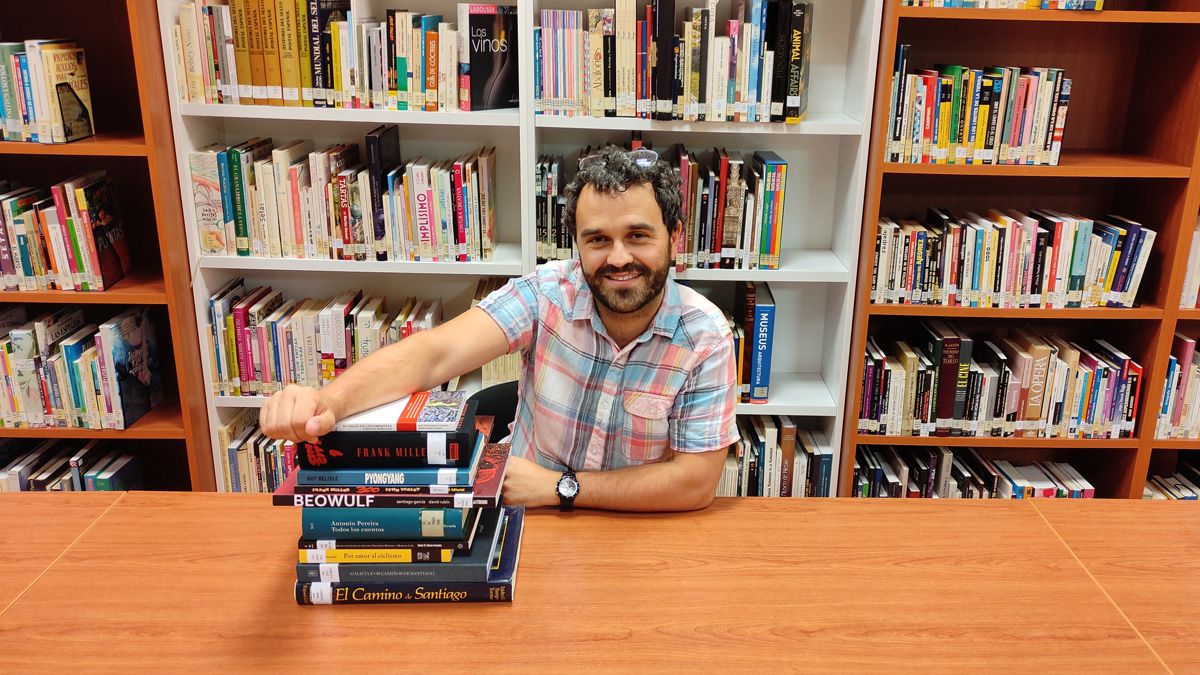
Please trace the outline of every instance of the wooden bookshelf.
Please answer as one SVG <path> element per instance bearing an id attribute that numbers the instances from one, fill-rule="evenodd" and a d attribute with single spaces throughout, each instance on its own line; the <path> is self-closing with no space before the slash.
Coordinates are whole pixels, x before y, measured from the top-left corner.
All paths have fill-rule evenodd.
<path id="1" fill-rule="evenodd" d="M 19 291 L 6 293 L 4 298 L 5 302 L 24 303 L 132 305 L 158 305 L 167 304 L 167 296 L 163 279 L 160 273 L 134 270 L 105 291 L 93 292 L 59 291 Z"/>
<path id="2" fill-rule="evenodd" d="M 1105 497 L 1140 498 L 1153 453 L 1200 449 L 1200 441 L 1159 441 L 1153 435 L 1172 337 L 1180 320 L 1200 320 L 1200 310 L 1178 309 L 1190 238 L 1200 204 L 1200 70 L 1178 66 L 1200 61 L 1200 0 L 1153 3 L 1119 0 L 1102 12 L 901 7 L 895 0 L 886 3 L 881 31 L 866 204 L 860 250 L 846 428 L 842 445 L 842 467 L 852 467 L 856 444 L 979 447 L 985 456 L 1023 461 L 1066 458 L 1075 463 Z M 1135 437 L 1126 439 L 1063 439 L 964 437 L 886 437 L 854 432 L 861 396 L 862 356 L 870 330 L 902 331 L 926 317 L 948 318 L 971 332 L 1000 332 L 1017 319 L 1074 335 L 1111 335 L 1144 369 Z M 1034 309 L 989 309 L 912 305 L 873 305 L 870 300 L 874 244 L 879 217 L 922 213 L 931 205 L 959 210 L 1048 208 L 1127 215 L 1159 233 L 1134 308 Z M 1075 81 L 1060 166 L 953 166 L 897 164 L 882 161 L 895 49 L 898 43 L 912 43 L 912 69 L 943 62 L 973 65 L 1031 65 L 1061 67 Z M 849 494 L 854 472 L 845 468 L 839 476 L 841 494 Z"/>
<path id="3" fill-rule="evenodd" d="M 26 184 L 45 187 L 86 170 L 105 169 L 112 174 L 135 270 L 103 292 L 38 291 L 4 293 L 0 302 L 33 304 L 31 315 L 55 305 L 83 305 L 89 321 L 105 321 L 129 306 L 154 306 L 167 400 L 124 430 L 63 429 L 0 429 L 0 438 L 89 438 L 139 441 L 129 446 L 143 461 L 145 488 L 213 490 L 213 474 L 189 270 L 169 110 L 155 5 L 137 0 L 66 0 L 54 3 L 14 3 L 4 8 L 4 40 L 59 37 L 71 38 L 86 50 L 97 136 L 68 144 L 0 142 L 0 174 L 21 179 Z"/>
<path id="4" fill-rule="evenodd" d="M 93 137 L 65 144 L 46 144 L 27 142 L 0 142 L 0 154 L 66 156 L 117 157 L 145 157 L 148 151 L 145 139 L 138 134 L 100 133 Z"/>

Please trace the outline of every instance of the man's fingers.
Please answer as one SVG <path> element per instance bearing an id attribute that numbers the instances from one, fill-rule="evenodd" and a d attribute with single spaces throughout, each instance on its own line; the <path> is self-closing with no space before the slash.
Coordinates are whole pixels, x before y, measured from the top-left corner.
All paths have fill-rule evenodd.
<path id="1" fill-rule="evenodd" d="M 335 420 L 332 412 L 327 410 L 321 414 L 312 416 L 306 422 L 305 429 L 307 440 L 316 441 L 318 437 L 332 431 Z"/>

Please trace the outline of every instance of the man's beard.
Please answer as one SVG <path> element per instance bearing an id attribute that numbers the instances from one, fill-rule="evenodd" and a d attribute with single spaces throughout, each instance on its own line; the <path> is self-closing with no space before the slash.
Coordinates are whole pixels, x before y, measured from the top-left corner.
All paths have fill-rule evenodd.
<path id="1" fill-rule="evenodd" d="M 585 274 L 585 279 L 592 292 L 595 299 L 602 306 L 615 313 L 628 314 L 637 312 L 645 307 L 658 296 L 664 286 L 670 270 L 671 262 L 668 258 L 664 264 L 653 270 L 635 261 L 621 268 L 605 265 L 590 274 Z M 611 288 L 605 284 L 612 283 L 604 277 L 608 275 L 617 275 L 630 272 L 640 274 L 635 285 L 624 288 Z"/>

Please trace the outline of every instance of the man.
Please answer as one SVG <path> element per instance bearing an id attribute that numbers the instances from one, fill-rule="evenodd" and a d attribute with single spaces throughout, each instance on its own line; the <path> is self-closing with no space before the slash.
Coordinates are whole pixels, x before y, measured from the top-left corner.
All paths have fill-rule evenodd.
<path id="1" fill-rule="evenodd" d="M 565 191 L 564 225 L 574 236 L 580 260 L 549 263 L 498 290 L 474 308 L 431 331 L 422 332 L 370 355 L 320 390 L 291 385 L 268 400 L 259 417 L 264 433 L 277 438 L 312 440 L 331 429 L 338 418 L 438 385 L 513 350 L 524 354 L 518 408 L 512 431 L 512 453 L 503 488 L 506 502 L 534 506 L 583 507 L 635 511 L 678 511 L 704 508 L 712 502 L 729 444 L 735 441 L 736 372 L 731 332 L 722 313 L 702 296 L 668 278 L 681 232 L 679 183 L 671 168 L 649 149 L 627 151 L 609 147 L 580 161 L 580 170 Z"/>

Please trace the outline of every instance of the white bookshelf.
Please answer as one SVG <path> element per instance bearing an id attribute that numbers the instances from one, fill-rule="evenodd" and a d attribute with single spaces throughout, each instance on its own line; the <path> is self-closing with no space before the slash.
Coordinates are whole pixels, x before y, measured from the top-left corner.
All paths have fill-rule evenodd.
<path id="1" fill-rule="evenodd" d="M 518 109 L 467 113 L 332 109 L 181 103 L 177 91 L 169 27 L 176 21 L 179 1 L 157 0 L 182 194 L 203 368 L 208 379 L 213 367 L 206 337 L 209 295 L 233 277 L 286 289 L 287 297 L 326 296 L 351 287 L 386 296 L 390 307 L 405 296 L 442 297 L 448 317 L 467 309 L 480 276 L 520 276 L 535 267 L 534 162 L 543 153 L 571 154 L 584 145 L 627 141 L 632 130 L 661 150 L 680 142 L 697 151 L 720 147 L 748 154 L 754 150 L 773 149 L 788 162 L 781 270 L 687 270 L 676 277 L 729 309 L 735 281 L 769 281 L 777 304 L 770 400 L 765 404 L 739 404 L 737 414 L 776 414 L 802 416 L 826 438 L 841 438 L 865 181 L 879 33 L 883 0 L 816 0 L 808 118 L 799 125 L 665 122 L 641 119 L 539 116 L 534 114 L 532 31 L 538 9 L 581 9 L 609 4 L 592 0 L 518 0 L 519 69 L 522 106 Z M 474 263 L 348 261 L 198 256 L 187 155 L 215 141 L 230 144 L 258 134 L 277 141 L 309 137 L 315 145 L 355 139 L 382 122 L 399 124 L 402 156 L 452 157 L 487 144 L 498 147 L 497 251 L 493 261 Z M 389 6 L 453 16 L 453 3 L 430 0 L 351 0 L 355 15 L 382 17 Z M 209 389 L 205 400 L 213 443 L 219 422 L 242 408 L 262 406 L 263 398 L 216 396 Z M 472 392 L 480 387 L 478 373 L 465 376 L 463 387 Z M 703 2 L 677 0 L 677 13 Z M 212 457 L 219 474 L 221 464 L 215 446 Z M 719 0 L 719 11 L 727 11 L 731 0 Z M 834 475 L 839 474 L 838 453 L 834 454 Z"/>

